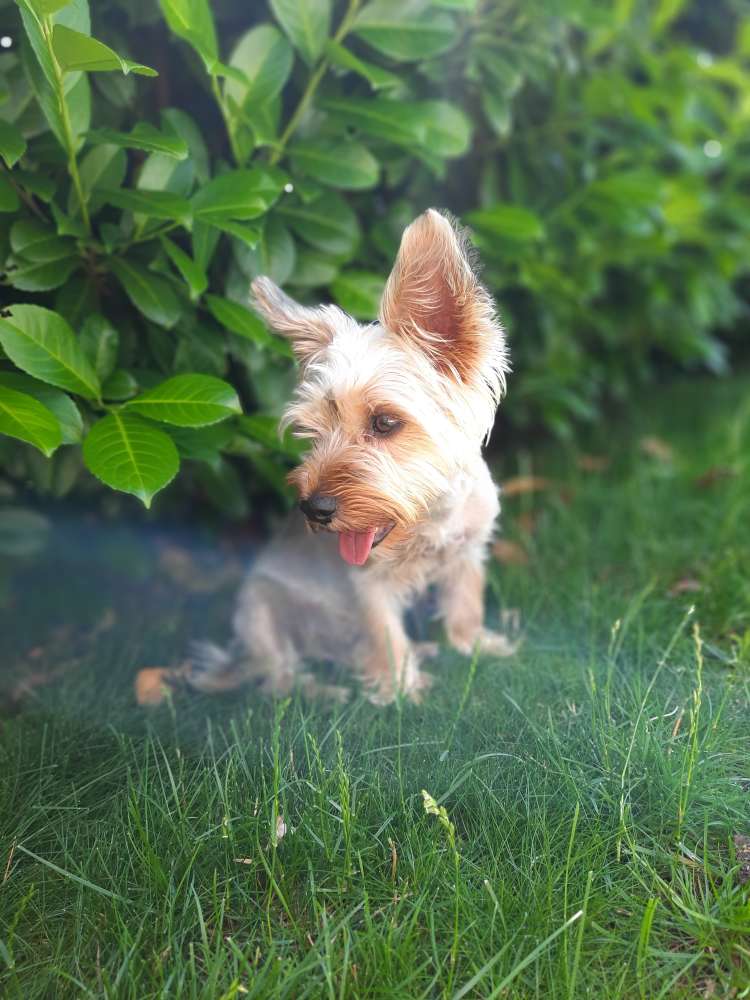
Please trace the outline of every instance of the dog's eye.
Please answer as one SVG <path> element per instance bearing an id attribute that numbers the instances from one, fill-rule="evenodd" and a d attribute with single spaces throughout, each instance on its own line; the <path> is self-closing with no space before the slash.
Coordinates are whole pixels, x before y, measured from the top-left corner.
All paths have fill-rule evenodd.
<path id="1" fill-rule="evenodd" d="M 378 414 L 372 417 L 371 425 L 373 433 L 379 436 L 387 436 L 393 433 L 402 426 L 402 421 L 394 417 L 387 414 Z"/>

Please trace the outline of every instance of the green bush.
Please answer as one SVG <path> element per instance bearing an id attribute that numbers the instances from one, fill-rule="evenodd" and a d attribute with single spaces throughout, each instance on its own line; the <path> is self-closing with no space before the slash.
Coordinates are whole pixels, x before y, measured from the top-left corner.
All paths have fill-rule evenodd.
<path id="1" fill-rule="evenodd" d="M 516 372 L 506 413 L 515 423 L 541 423 L 561 435 L 668 364 L 700 364 L 720 373 L 728 362 L 722 337 L 744 309 L 735 281 L 747 267 L 750 216 L 747 212 L 750 28 L 726 2 L 712 21 L 698 3 L 623 1 L 606 10 L 592 0 L 489 2 L 470 0 L 269 0 L 268 6 L 204 0 L 114 1 L 97 3 L 92 33 L 88 0 L 0 0 L 0 10 L 16 17 L 13 49 L 3 54 L 0 114 L 0 258 L 6 259 L 0 341 L 0 461 L 8 492 L 29 481 L 55 497 L 96 484 L 85 468 L 109 486 L 150 502 L 186 462 L 183 482 L 238 517 L 255 491 L 283 490 L 284 465 L 297 454 L 295 442 L 276 437 L 276 418 L 294 377 L 287 347 L 246 308 L 249 281 L 264 272 L 302 299 L 331 298 L 363 320 L 372 317 L 403 226 L 428 204 L 446 205 L 471 224 L 512 338 Z"/>

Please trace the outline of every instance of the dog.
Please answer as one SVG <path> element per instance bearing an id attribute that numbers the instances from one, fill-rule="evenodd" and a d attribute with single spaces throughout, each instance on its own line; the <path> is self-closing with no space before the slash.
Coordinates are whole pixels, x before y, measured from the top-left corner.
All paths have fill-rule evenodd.
<path id="1" fill-rule="evenodd" d="M 299 363 L 299 381 L 281 424 L 310 441 L 310 450 L 289 478 L 299 494 L 300 513 L 258 558 L 242 586 L 233 619 L 234 639 L 225 650 L 207 642 L 196 646 L 188 671 L 188 684 L 201 691 L 225 690 L 253 680 L 270 693 L 285 694 L 296 684 L 343 699 L 349 691 L 318 684 L 304 665 L 319 659 L 353 666 L 372 701 L 386 705 L 400 693 L 417 702 L 431 682 L 421 663 L 437 652 L 436 645 L 412 642 L 404 626 L 404 612 L 430 585 L 437 585 L 439 611 L 449 644 L 465 655 L 478 650 L 503 657 L 515 652 L 511 638 L 484 627 L 484 564 L 499 509 L 498 491 L 481 454 L 505 388 L 510 356 L 493 301 L 476 276 L 473 251 L 465 234 L 448 215 L 429 209 L 406 228 L 383 294 L 377 322 L 363 326 L 332 304 L 314 308 L 297 304 L 265 276 L 252 282 L 252 306 L 272 330 L 288 338 Z"/>

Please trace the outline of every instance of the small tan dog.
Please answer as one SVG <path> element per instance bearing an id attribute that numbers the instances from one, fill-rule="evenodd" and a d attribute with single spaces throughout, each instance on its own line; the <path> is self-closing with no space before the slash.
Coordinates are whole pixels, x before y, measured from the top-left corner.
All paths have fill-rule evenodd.
<path id="1" fill-rule="evenodd" d="M 294 302 L 266 277 L 253 281 L 254 307 L 272 329 L 288 337 L 300 364 L 300 382 L 282 421 L 311 442 L 310 452 L 289 478 L 298 491 L 308 531 L 299 515 L 256 561 L 242 588 L 234 618 L 235 639 L 225 651 L 209 643 L 198 644 L 187 677 L 192 687 L 206 691 L 223 690 L 253 679 L 272 692 L 287 692 L 295 682 L 321 689 L 302 668 L 310 659 L 352 664 L 375 703 L 389 703 L 399 690 L 416 701 L 430 680 L 420 669 L 421 660 L 437 651 L 433 644 L 413 644 L 403 626 L 404 611 L 430 584 L 436 584 L 448 642 L 465 655 L 477 648 L 495 655 L 509 655 L 515 648 L 508 638 L 483 627 L 484 561 L 500 503 L 481 450 L 492 428 L 509 365 L 504 336 L 492 300 L 475 276 L 466 239 L 448 217 L 429 209 L 407 228 L 381 302 L 379 322 L 364 327 L 334 306 L 307 308 Z"/>

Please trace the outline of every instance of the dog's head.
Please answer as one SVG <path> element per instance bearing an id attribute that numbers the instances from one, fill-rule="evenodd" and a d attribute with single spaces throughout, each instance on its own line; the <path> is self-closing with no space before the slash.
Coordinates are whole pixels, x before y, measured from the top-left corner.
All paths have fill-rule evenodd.
<path id="1" fill-rule="evenodd" d="M 404 232 L 397 259 L 383 294 L 378 322 L 364 327 L 333 305 L 311 308 L 298 305 L 266 277 L 253 281 L 254 307 L 273 329 L 289 337 L 301 368 L 294 400 L 285 411 L 284 422 L 312 442 L 311 450 L 289 479 L 299 491 L 301 507 L 312 527 L 339 533 L 339 552 L 348 563 L 362 565 L 377 544 L 380 553 L 397 550 L 435 503 L 451 492 L 458 474 L 475 460 L 493 425 L 496 407 L 503 393 L 508 360 L 504 337 L 491 299 L 474 274 L 465 237 L 447 217 L 431 209 L 416 219 Z"/>

